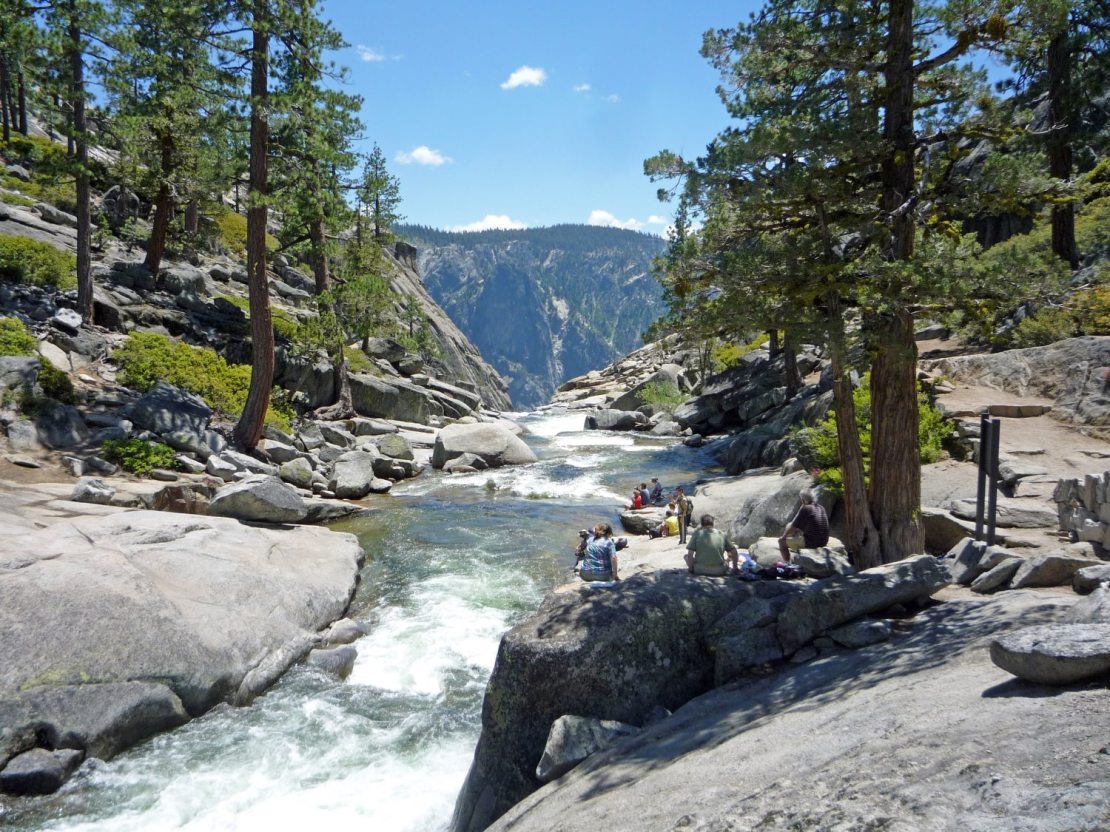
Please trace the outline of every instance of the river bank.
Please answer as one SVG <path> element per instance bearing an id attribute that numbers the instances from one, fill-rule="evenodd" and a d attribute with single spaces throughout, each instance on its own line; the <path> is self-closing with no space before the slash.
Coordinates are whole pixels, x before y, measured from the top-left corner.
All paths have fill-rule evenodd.
<path id="1" fill-rule="evenodd" d="M 485 688 L 502 633 L 536 609 L 547 591 L 570 580 L 576 529 L 603 520 L 615 523 L 621 496 L 632 481 L 656 473 L 666 484 L 691 483 L 712 461 L 666 441 L 583 432 L 581 416 L 520 416 L 528 431 L 524 436 L 541 460 L 536 464 L 448 476 L 432 472 L 396 485 L 390 495 L 370 496 L 358 502 L 364 514 L 329 526 L 330 531 L 354 534 L 366 556 L 347 615 L 365 629 L 350 676 L 345 681 L 297 663 L 248 708 L 219 706 L 180 728 L 159 735 L 105 762 L 90 757 L 58 794 L 43 798 L 0 798 L 0 818 L 8 829 L 39 830 L 261 829 L 282 827 L 292 819 L 307 825 L 351 821 L 390 830 L 444 830 L 474 749 Z M 71 481 L 38 501 L 41 522 L 55 522 Z M 93 513 L 120 513 L 120 509 L 72 503 L 68 508 Z M 24 482 L 19 498 L 32 502 L 32 482 Z M 33 479 L 45 469 L 19 469 Z M 649 548 L 635 539 L 631 552 Z"/>

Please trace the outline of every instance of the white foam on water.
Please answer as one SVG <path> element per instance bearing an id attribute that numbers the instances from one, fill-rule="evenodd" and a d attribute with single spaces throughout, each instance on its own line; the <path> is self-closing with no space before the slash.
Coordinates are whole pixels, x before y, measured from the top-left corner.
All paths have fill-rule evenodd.
<path id="1" fill-rule="evenodd" d="M 565 413 L 538 416 L 534 415 L 526 415 L 518 419 L 519 423 L 534 435 L 545 438 L 550 439 L 564 433 L 579 432 L 583 430 L 585 419 L 585 413 Z"/>
<path id="2" fill-rule="evenodd" d="M 380 610 L 378 620 L 372 632 L 357 642 L 358 656 L 348 682 L 385 690 L 434 697 L 444 694 L 446 674 L 460 666 L 481 668 L 484 673 L 492 671 L 499 637 L 508 627 L 509 612 L 490 605 L 483 577 L 450 575 L 424 580 L 412 595 L 412 608 L 391 607 Z"/>
<path id="3" fill-rule="evenodd" d="M 508 467 L 454 476 L 450 479 L 450 485 L 486 489 L 489 482 L 493 482 L 498 492 L 526 498 L 595 501 L 599 499 L 620 501 L 624 498 L 602 483 L 599 474 L 582 466 L 583 473 L 577 476 L 553 476 L 551 463 L 543 463 L 527 466 Z"/>

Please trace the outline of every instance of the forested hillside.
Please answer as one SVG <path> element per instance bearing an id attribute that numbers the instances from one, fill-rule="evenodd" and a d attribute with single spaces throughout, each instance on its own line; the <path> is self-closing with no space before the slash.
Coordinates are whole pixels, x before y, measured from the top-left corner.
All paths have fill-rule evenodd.
<path id="1" fill-rule="evenodd" d="M 243 448 L 254 448 L 271 408 L 291 402 L 337 418 L 353 414 L 348 371 L 389 374 L 370 348 L 373 338 L 395 339 L 384 353 L 409 356 L 407 374 L 449 375 L 470 386 L 492 407 L 508 406 L 502 382 L 424 292 L 391 231 L 402 197 L 378 145 L 369 148 L 359 116 L 362 100 L 344 90 L 345 71 L 330 59 L 345 43 L 313 0 L 173 6 L 142 0 L 32 4 L 15 1 L 0 4 L 0 202 L 0 273 L 5 281 L 45 289 L 43 298 L 22 292 L 9 310 L 23 325 L 37 322 L 34 304 L 73 306 L 83 323 L 179 337 L 232 362 L 250 363 L 249 388 L 235 393 L 236 440 Z M 316 378 L 308 395 L 288 371 L 291 366 L 312 367 Z M 191 270 L 187 285 L 167 275 L 185 262 Z"/>
<path id="2" fill-rule="evenodd" d="M 665 247 L 660 237 L 613 228 L 568 224 L 545 228 L 472 232 L 448 232 L 417 226 L 398 226 L 397 232 L 419 248 L 419 261 L 429 290 L 485 356 L 508 379 L 510 395 L 517 408 L 530 408 L 547 401 L 558 386 L 567 379 L 601 367 L 641 344 L 641 335 L 663 310 L 662 291 L 651 270 L 652 261 Z"/>

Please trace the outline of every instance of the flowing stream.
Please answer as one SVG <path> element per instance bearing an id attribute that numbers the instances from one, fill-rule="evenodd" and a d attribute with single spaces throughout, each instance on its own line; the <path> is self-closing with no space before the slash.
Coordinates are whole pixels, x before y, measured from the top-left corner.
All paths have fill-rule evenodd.
<path id="1" fill-rule="evenodd" d="M 411 832 L 446 829 L 480 730 L 481 702 L 502 633 L 536 608 L 549 587 L 570 580 L 576 529 L 607 519 L 615 523 L 617 509 L 635 484 L 655 474 L 667 487 L 693 480 L 708 464 L 701 455 L 674 443 L 628 435 L 581 431 L 582 415 L 526 415 L 520 418 L 541 461 L 534 465 L 449 477 L 432 472 L 398 486 L 390 497 L 367 501 L 376 513 L 334 527 L 357 534 L 368 555 L 350 615 L 367 623 L 370 632 L 356 643 L 358 658 L 351 676 L 343 682 L 298 665 L 248 708 L 220 706 L 176 731 L 158 736 L 108 762 L 90 761 L 56 796 L 12 803 L 0 815 L 0 828 L 62 832 L 148 832 L 166 830 L 244 832 L 318 828 Z"/>

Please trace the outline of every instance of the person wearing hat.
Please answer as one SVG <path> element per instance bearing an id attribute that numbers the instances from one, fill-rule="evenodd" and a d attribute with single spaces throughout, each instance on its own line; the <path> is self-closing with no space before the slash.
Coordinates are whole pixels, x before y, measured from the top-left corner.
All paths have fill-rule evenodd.
<path id="1" fill-rule="evenodd" d="M 663 492 L 664 490 L 657 477 L 652 477 L 651 480 L 652 485 L 650 493 L 650 505 L 662 505 L 664 497 Z"/>

